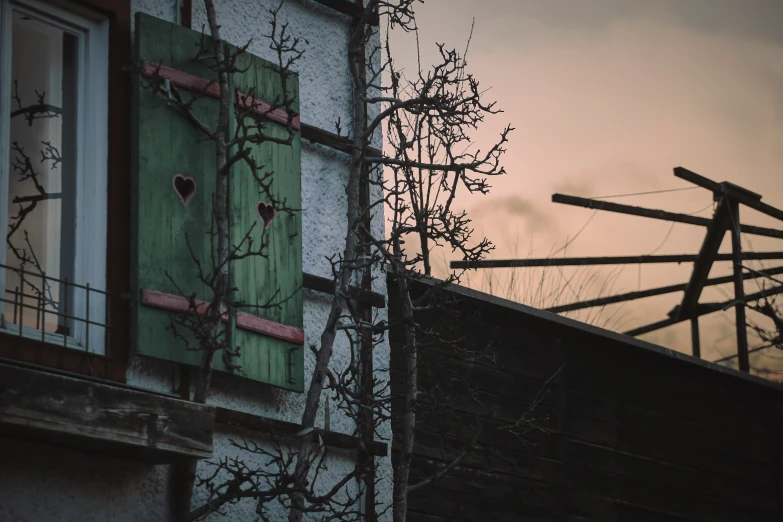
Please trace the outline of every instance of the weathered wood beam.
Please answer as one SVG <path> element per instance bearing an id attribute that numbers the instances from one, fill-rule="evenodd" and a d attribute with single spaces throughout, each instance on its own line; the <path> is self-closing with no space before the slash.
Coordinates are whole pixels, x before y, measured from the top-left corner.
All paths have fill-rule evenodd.
<path id="1" fill-rule="evenodd" d="M 673 170 L 675 176 L 712 191 L 716 196 L 725 192 L 731 192 L 732 196 L 741 203 L 762 213 L 779 220 L 783 220 L 783 211 L 772 206 L 761 202 L 762 196 L 753 192 L 728 182 L 718 183 L 696 173 L 682 167 L 677 167 Z"/>
<path id="2" fill-rule="evenodd" d="M 624 332 L 625 335 L 634 337 L 680 323 L 693 317 L 699 317 L 727 309 L 735 304 L 734 300 L 730 300 L 722 303 L 714 303 L 700 304 L 696 309 L 689 317 L 682 318 L 678 315 L 679 309 L 679 305 L 669 313 L 670 318 Z M 748 295 L 744 297 L 744 302 L 748 303 L 756 301 L 765 297 L 769 297 L 783 293 L 783 286 L 779 286 L 767 290 Z"/>
<path id="3" fill-rule="evenodd" d="M 0 362 L 0 432 L 9 431 L 26 438 L 43 440 L 55 444 L 62 443 L 98 452 L 107 452 L 118 457 L 144 460 L 163 463 L 183 458 L 207 458 L 212 456 L 213 445 L 212 436 L 215 407 L 193 403 L 124 386 L 120 386 L 94 380 L 83 379 L 15 364 Z"/>
<path id="4" fill-rule="evenodd" d="M 696 305 L 702 292 L 713 264 L 718 256 L 718 252 L 730 222 L 730 201 L 724 197 L 720 202 L 716 211 L 711 225 L 708 230 L 695 263 L 680 306 L 679 317 L 686 317 Z M 733 256 L 729 256 L 732 261 Z"/>
<path id="5" fill-rule="evenodd" d="M 385 295 L 376 292 L 370 291 L 352 286 L 348 289 L 351 298 L 369 305 L 375 308 L 384 308 L 386 305 Z M 335 282 L 331 279 L 306 273 L 303 273 L 303 287 L 315 291 L 333 295 L 335 290 Z"/>
<path id="6" fill-rule="evenodd" d="M 557 313 L 572 311 L 634 300 L 648 297 L 667 294 L 685 290 L 687 283 L 683 283 L 639 291 L 632 292 L 588 300 L 551 307 L 546 309 L 546 311 Z M 767 269 L 762 272 L 747 272 L 743 273 L 743 280 L 754 279 L 783 274 L 783 267 L 775 267 L 777 268 Z M 709 279 L 704 284 L 705 287 L 723 284 L 732 283 L 734 279 L 733 275 Z"/>
<path id="7" fill-rule="evenodd" d="M 301 126 L 301 134 L 302 138 L 307 140 L 348 154 L 352 154 L 354 148 L 352 140 L 347 137 L 338 135 L 317 127 L 302 123 Z M 370 156 L 382 156 L 382 150 L 372 147 L 366 149 Z"/>
<path id="8" fill-rule="evenodd" d="M 312 0 L 316 2 L 343 14 L 349 15 L 355 20 L 360 19 L 364 11 L 362 6 L 352 2 L 349 0 Z M 370 25 L 377 26 L 379 22 L 378 16 L 376 15 L 367 20 Z"/>
<path id="9" fill-rule="evenodd" d="M 760 202 L 747 206 L 756 210 L 769 216 L 783 221 L 783 211 L 770 205 Z"/>
<path id="10" fill-rule="evenodd" d="M 302 431 L 301 425 L 286 421 L 264 417 L 219 407 L 215 411 L 215 422 L 219 424 L 235 426 L 256 432 L 280 436 L 284 438 L 294 437 Z M 318 430 L 317 431 L 327 446 L 347 450 L 356 450 L 365 451 L 372 455 L 382 457 L 387 456 L 388 452 L 387 444 L 377 441 L 367 440 L 337 432 Z"/>
<path id="11" fill-rule="evenodd" d="M 667 221 L 707 227 L 711 225 L 712 219 L 665 211 L 615 203 L 560 194 L 552 194 L 552 202 L 586 208 L 625 214 Z M 783 238 L 783 230 L 779 230 L 749 225 L 742 225 L 740 230 L 745 233 L 768 237 Z"/>
<path id="12" fill-rule="evenodd" d="M 462 261 L 450 261 L 450 269 L 485 268 L 545 267 L 550 266 L 612 265 L 617 264 L 642 264 L 697 262 L 699 255 L 654 255 L 564 258 L 540 258 L 501 260 Z M 770 260 L 783 259 L 783 252 L 750 252 L 745 254 L 745 260 Z M 732 261 L 732 254 L 716 254 L 713 261 Z"/>
<path id="13" fill-rule="evenodd" d="M 709 226 L 711 219 L 660 210 L 621 204 L 610 202 L 556 193 L 552 195 L 552 202 L 586 208 L 626 214 L 649 218 L 701 226 Z"/>
<path id="14" fill-rule="evenodd" d="M 711 191 L 716 195 L 722 194 L 722 189 L 720 184 L 683 167 L 674 167 L 674 173 L 675 177 L 685 180 L 696 185 L 707 189 Z"/>

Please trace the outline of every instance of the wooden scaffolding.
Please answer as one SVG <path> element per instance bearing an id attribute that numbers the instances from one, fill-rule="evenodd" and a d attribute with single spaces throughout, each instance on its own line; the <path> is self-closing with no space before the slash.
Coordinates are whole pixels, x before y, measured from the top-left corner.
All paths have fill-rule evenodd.
<path id="1" fill-rule="evenodd" d="M 783 284 L 751 294 L 744 294 L 744 280 L 766 278 L 779 282 L 774 276 L 783 273 L 783 266 L 759 271 L 753 270 L 743 264 L 744 261 L 783 259 L 783 252 L 742 252 L 741 233 L 783 239 L 783 230 L 747 225 L 740 223 L 740 210 L 741 204 L 783 222 L 783 211 L 762 202 L 762 196 L 744 188 L 728 182 L 716 182 L 682 167 L 674 168 L 675 176 L 712 192 L 716 207 L 712 218 L 707 218 L 554 193 L 552 202 L 667 221 L 705 227 L 706 233 L 699 253 L 694 255 L 666 255 L 521 259 L 473 261 L 451 261 L 451 269 L 597 265 L 694 262 L 689 282 L 593 299 L 547 308 L 550 312 L 560 313 L 683 291 L 683 299 L 668 314 L 668 318 L 623 333 L 632 336 L 637 336 L 685 321 L 690 321 L 693 356 L 701 357 L 699 326 L 699 317 L 734 307 L 736 316 L 737 357 L 739 369 L 746 372 L 750 371 L 746 313 L 746 304 L 783 293 Z M 734 299 L 724 302 L 699 303 L 699 299 L 705 286 L 733 283 Z M 709 279 L 710 271 L 715 261 L 732 261 L 733 275 Z M 718 254 L 726 232 L 730 232 L 732 248 L 731 254 Z"/>

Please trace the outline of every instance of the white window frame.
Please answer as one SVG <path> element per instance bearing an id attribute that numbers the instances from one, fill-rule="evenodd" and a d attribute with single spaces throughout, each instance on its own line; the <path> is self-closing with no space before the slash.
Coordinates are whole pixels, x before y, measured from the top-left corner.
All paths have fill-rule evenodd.
<path id="1" fill-rule="evenodd" d="M 71 5 L 61 1 L 56 4 L 39 0 L 0 0 L 0 76 L 3 80 L 0 84 L 0 231 L 8 230 L 8 194 L 10 178 L 10 137 L 12 37 L 12 11 L 21 11 L 52 24 L 79 37 L 77 80 L 76 197 L 74 283 L 99 290 L 106 290 L 106 277 L 108 198 L 108 52 L 109 22 L 107 18 L 75 5 Z M 73 330 L 66 342 L 66 346 L 105 355 L 105 328 L 92 326 L 89 331 L 89 346 L 86 346 L 87 330 L 84 321 L 73 320 Z M 89 300 L 89 321 L 105 323 L 107 302 L 102 293 L 91 292 Z M 70 315 L 82 318 L 87 317 L 87 301 L 84 290 L 77 289 Z M 22 336 L 41 339 L 41 331 L 24 327 Z M 63 336 L 46 333 L 44 341 L 63 345 Z M 0 262 L 5 263 L 7 252 L 6 242 L 3 235 L 0 239 Z M 14 332 L 16 325 L 0 325 L 0 331 Z M 5 295 L 5 273 L 0 278 L 0 295 Z M 4 303 L 0 301 L 0 314 L 4 311 Z"/>

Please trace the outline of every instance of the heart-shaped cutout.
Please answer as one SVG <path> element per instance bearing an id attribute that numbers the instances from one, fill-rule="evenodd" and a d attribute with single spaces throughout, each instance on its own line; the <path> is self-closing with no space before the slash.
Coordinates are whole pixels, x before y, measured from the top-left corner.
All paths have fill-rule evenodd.
<path id="1" fill-rule="evenodd" d="M 264 223 L 266 229 L 268 229 L 271 225 L 276 216 L 276 211 L 272 205 L 261 201 L 257 205 L 257 210 L 260 217 Z"/>
<path id="2" fill-rule="evenodd" d="M 176 193 L 184 205 L 187 205 L 196 193 L 197 188 L 195 180 L 191 177 L 187 177 L 180 174 L 176 174 L 173 179 L 173 185 Z"/>

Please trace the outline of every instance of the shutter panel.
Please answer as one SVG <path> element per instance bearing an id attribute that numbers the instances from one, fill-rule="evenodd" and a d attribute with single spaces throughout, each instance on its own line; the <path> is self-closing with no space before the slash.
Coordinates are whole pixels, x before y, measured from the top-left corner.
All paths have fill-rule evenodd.
<path id="1" fill-rule="evenodd" d="M 165 99 L 139 87 L 138 81 L 134 91 L 135 135 L 133 305 L 134 346 L 143 355 L 198 366 L 201 356 L 199 352 L 186 350 L 184 343 L 170 331 L 171 311 L 187 309 L 187 301 L 179 296 L 195 294 L 198 299 L 209 299 L 208 289 L 198 281 L 196 267 L 184 237 L 203 266 L 210 267 L 212 244 L 209 236 L 215 164 L 214 147 L 182 116 L 167 108 Z M 265 232 L 269 240 L 269 259 L 249 258 L 234 263 L 230 268 L 235 286 L 239 287 L 237 298 L 249 304 L 265 303 L 279 287 L 281 297 L 294 295 L 278 309 L 261 310 L 247 309 L 231 318 L 233 344 L 241 346 L 239 375 L 293 390 L 303 391 L 303 371 L 302 292 L 298 290 L 302 277 L 300 216 L 280 213 Z M 216 80 L 214 73 L 193 59 L 202 34 L 140 13 L 136 17 L 136 57 L 152 67 L 161 64 L 168 69 L 160 71 L 182 90 L 201 91 L 209 80 Z M 292 146 L 265 144 L 253 146 L 253 155 L 258 160 L 274 167 L 273 189 L 295 209 L 301 206 L 299 135 Z M 256 209 L 259 198 L 256 182 L 247 168 L 237 163 L 230 177 L 230 211 L 233 241 L 239 241 L 254 220 L 259 222 L 253 230 L 254 245 L 260 244 L 263 227 Z M 209 127 L 216 125 L 219 103 L 216 97 L 204 96 L 194 106 L 194 111 Z M 256 87 L 256 98 L 274 90 L 269 86 L 277 73 L 270 69 L 254 77 L 249 72 L 231 80 L 239 85 L 247 80 L 267 83 Z M 282 125 L 269 123 L 269 134 L 286 133 Z M 216 354 L 215 369 L 225 371 L 221 356 Z M 248 57 L 254 63 L 270 65 L 257 58 Z M 292 77 L 293 88 L 298 89 L 297 77 Z M 176 281 L 176 285 L 169 280 L 167 273 Z"/>
<path id="2" fill-rule="evenodd" d="M 197 269 L 185 243 L 186 234 L 194 253 L 209 267 L 210 239 L 207 235 L 210 226 L 215 158 L 214 148 L 204 143 L 204 136 L 183 118 L 167 107 L 165 99 L 135 83 L 135 108 L 134 245 L 134 334 L 138 353 L 193 365 L 199 364 L 200 353 L 185 350 L 181 341 L 167 328 L 171 324 L 168 312 L 141 304 L 144 289 L 175 295 L 181 295 L 165 273 L 170 274 L 185 295 L 195 293 L 201 300 L 208 296 L 207 289 L 196 279 Z M 192 59 L 201 36 L 197 33 L 139 12 L 136 17 L 136 57 L 153 65 L 160 65 L 204 79 L 215 79 L 212 71 Z M 216 125 L 219 107 L 218 99 L 203 96 L 193 107 L 193 112 L 208 125 Z M 196 191 L 185 206 L 175 190 L 174 179 L 176 173 L 194 180 Z"/>
<path id="3" fill-rule="evenodd" d="M 237 290 L 235 299 L 250 306 L 245 312 L 274 322 L 301 329 L 303 325 L 302 280 L 302 243 L 301 212 L 277 212 L 267 229 L 259 216 L 258 205 L 270 203 L 246 163 L 240 162 L 234 166 L 230 182 L 232 243 L 237 245 L 255 222 L 252 236 L 256 247 L 265 238 L 268 257 L 248 257 L 231 264 L 233 285 Z M 236 327 L 234 331 L 235 344 L 242 347 L 240 364 L 248 377 L 298 391 L 303 391 L 303 346 Z M 288 208 L 301 209 L 301 187 L 300 134 L 298 130 L 290 145 L 267 142 L 248 146 L 256 163 L 265 167 L 259 174 L 272 173 L 271 191 L 276 201 L 285 202 Z M 280 71 L 273 64 L 246 52 L 240 58 L 238 68 L 244 72 L 232 74 L 231 82 L 232 91 L 242 93 L 268 105 L 279 106 L 283 101 Z M 288 138 L 284 112 L 279 108 L 277 122 L 265 118 L 263 134 L 282 139 Z M 298 113 L 298 76 L 290 72 L 286 81 L 289 98 L 297 101 L 291 108 Z M 272 298 L 280 307 L 262 309 L 251 307 L 267 303 Z M 232 118 L 232 132 L 239 123 Z M 237 49 L 229 46 L 231 53 Z"/>

